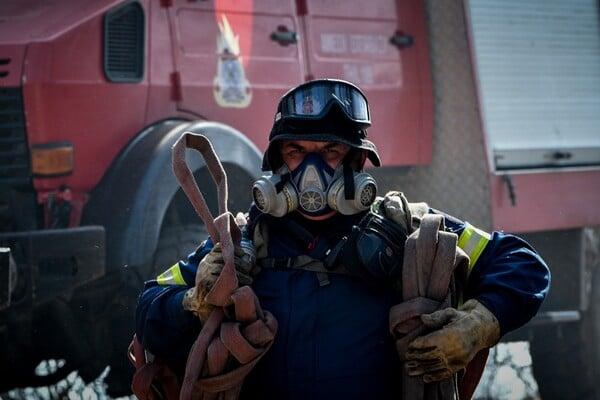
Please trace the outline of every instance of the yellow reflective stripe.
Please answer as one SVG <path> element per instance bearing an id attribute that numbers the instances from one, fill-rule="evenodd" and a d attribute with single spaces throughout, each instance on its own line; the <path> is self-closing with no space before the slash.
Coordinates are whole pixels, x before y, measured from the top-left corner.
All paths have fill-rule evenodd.
<path id="1" fill-rule="evenodd" d="M 463 249 L 470 259 L 468 273 L 470 273 L 487 244 L 491 238 L 490 234 L 475 227 L 467 223 L 458 240 L 458 246 Z"/>
<path id="2" fill-rule="evenodd" d="M 176 263 L 166 271 L 158 276 L 156 280 L 159 285 L 185 285 L 186 283 L 182 276 L 180 268 L 178 263 Z"/>

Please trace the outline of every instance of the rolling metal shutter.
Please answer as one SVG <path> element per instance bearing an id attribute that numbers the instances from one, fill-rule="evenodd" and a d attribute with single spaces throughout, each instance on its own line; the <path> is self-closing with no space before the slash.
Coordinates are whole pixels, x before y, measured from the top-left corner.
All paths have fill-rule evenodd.
<path id="1" fill-rule="evenodd" d="M 495 171 L 513 171 L 549 168 L 600 167 L 600 41 L 598 0 L 466 0 L 466 9 L 470 24 L 475 71 L 477 76 L 482 117 L 491 165 Z"/>

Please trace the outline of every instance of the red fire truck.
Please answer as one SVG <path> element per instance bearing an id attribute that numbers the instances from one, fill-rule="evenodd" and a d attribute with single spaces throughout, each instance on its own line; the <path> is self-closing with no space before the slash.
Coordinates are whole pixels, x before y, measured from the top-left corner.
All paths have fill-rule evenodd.
<path id="1" fill-rule="evenodd" d="M 419 0 L 27 0 L 3 0 L 0 5 L 0 392 L 15 387 L 49 385 L 76 369 L 84 380 L 94 379 L 109 364 L 108 393 L 125 394 L 133 372 L 124 355 L 133 330 L 135 300 L 144 282 L 190 252 L 206 233 L 171 171 L 171 146 L 185 130 L 204 134 L 211 140 L 229 176 L 229 210 L 244 211 L 250 201 L 250 186 L 258 175 L 277 99 L 289 88 L 310 78 L 329 77 L 348 79 L 363 88 L 371 102 L 373 125 L 368 134 L 377 145 L 385 167 L 368 170 L 378 179 L 380 192 L 402 189 L 412 201 L 426 201 L 487 230 L 502 230 L 523 235 L 544 255 L 553 273 L 552 291 L 537 319 L 505 339 L 530 340 L 536 378 L 544 399 L 572 397 L 573 388 L 598 395 L 600 378 L 600 296 L 599 243 L 600 231 L 600 138 L 597 112 L 600 100 L 600 55 L 597 0 L 510 3 L 497 0 L 452 0 L 423 2 Z M 212 182 L 200 157 L 187 159 L 207 200 L 217 200 Z M 49 375 L 35 369 L 41 360 L 62 360 Z"/>

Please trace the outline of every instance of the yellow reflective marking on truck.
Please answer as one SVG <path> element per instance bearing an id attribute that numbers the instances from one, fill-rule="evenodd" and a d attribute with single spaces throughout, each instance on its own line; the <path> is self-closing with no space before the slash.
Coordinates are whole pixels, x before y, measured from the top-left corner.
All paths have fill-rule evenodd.
<path id="1" fill-rule="evenodd" d="M 185 285 L 186 283 L 182 276 L 180 268 L 178 263 L 176 263 L 166 271 L 158 276 L 156 279 L 159 285 Z"/>
<path id="2" fill-rule="evenodd" d="M 490 234 L 475 227 L 467 223 L 458 240 L 458 246 L 463 249 L 470 259 L 469 264 L 469 275 L 484 249 L 489 242 L 491 238 Z"/>

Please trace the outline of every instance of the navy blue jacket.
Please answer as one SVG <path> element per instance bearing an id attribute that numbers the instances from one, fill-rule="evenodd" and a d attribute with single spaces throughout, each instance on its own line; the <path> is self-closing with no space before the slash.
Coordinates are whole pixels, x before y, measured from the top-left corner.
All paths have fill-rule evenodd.
<path id="1" fill-rule="evenodd" d="M 281 399 L 400 398 L 398 385 L 401 368 L 388 325 L 389 308 L 401 300 L 390 286 L 374 292 L 359 279 L 349 275 L 329 274 L 329 284 L 322 285 L 314 272 L 297 269 L 271 268 L 262 270 L 252 285 L 263 309 L 268 310 L 277 318 L 279 327 L 273 346 L 247 378 L 242 391 L 242 398 Z M 536 314 L 549 288 L 550 274 L 544 262 L 528 244 L 518 237 L 498 232 L 488 234 L 446 214 L 446 229 L 459 235 L 459 244 L 471 257 L 470 273 L 463 294 L 463 299 L 475 298 L 497 315 L 502 335 L 521 326 Z M 180 261 L 156 279 L 148 282 L 140 296 L 137 310 L 136 333 L 145 348 L 164 359 L 181 377 L 189 349 L 201 328 L 197 318 L 182 308 L 181 301 L 186 290 L 194 285 L 196 269 L 200 260 L 213 246 L 208 239 L 185 261 Z M 292 214 L 278 218 L 250 211 L 251 222 L 258 218 L 268 227 L 269 237 L 268 245 L 269 257 L 283 258 L 306 254 L 318 258 L 362 218 L 363 214 L 348 216 L 338 215 L 326 221 L 318 222 L 297 218 Z"/>

